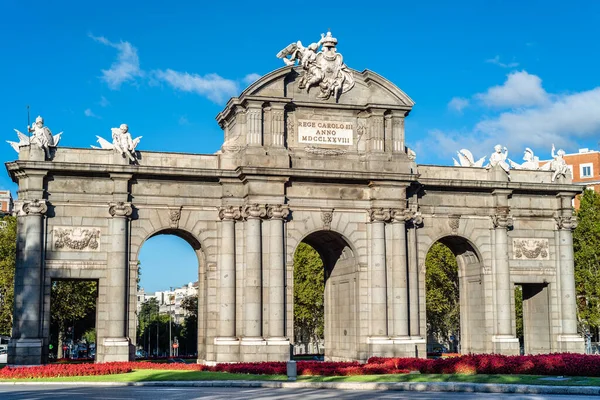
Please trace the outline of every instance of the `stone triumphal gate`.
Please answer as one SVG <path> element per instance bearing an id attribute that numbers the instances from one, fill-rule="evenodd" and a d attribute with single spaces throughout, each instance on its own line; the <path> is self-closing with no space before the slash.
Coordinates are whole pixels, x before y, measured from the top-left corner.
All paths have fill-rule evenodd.
<path id="1" fill-rule="evenodd" d="M 335 48 L 335 39 L 328 35 L 307 48 L 294 43 L 278 54 L 290 64 L 259 79 L 227 104 L 217 118 L 226 139 L 218 154 L 206 155 L 136 151 L 125 125 L 113 130 L 113 145 L 105 141 L 101 149 L 61 148 L 20 142 L 18 160 L 6 164 L 11 177 L 19 186 L 17 211 L 18 233 L 14 323 L 8 361 L 15 364 L 39 364 L 47 359 L 50 324 L 50 290 L 53 279 L 85 279 L 98 281 L 97 320 L 97 361 L 127 360 L 133 358 L 136 336 L 136 287 L 139 249 L 148 238 L 161 234 L 176 234 L 189 242 L 198 255 L 199 300 L 198 359 L 203 362 L 288 360 L 293 339 L 293 254 L 301 241 L 313 246 L 323 258 L 325 273 L 325 357 L 334 360 L 365 360 L 371 356 L 426 356 L 425 257 L 431 245 L 440 240 L 456 254 L 459 266 L 462 352 L 516 354 L 520 348 L 515 334 L 514 285 L 523 285 L 525 352 L 583 351 L 583 341 L 577 334 L 572 235 L 575 223 L 571 203 L 580 189 L 551 171 L 505 170 L 500 163 L 489 168 L 416 165 L 415 153 L 405 146 L 404 121 L 414 102 L 395 85 L 369 70 L 358 72 L 345 66 Z"/>

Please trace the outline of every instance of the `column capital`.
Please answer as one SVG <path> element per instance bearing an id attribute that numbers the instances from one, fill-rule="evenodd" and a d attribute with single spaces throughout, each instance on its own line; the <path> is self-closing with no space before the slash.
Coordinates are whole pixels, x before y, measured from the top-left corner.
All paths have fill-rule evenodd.
<path id="1" fill-rule="evenodd" d="M 502 228 L 506 229 L 514 227 L 513 226 L 513 216 L 508 213 L 503 213 L 501 212 L 490 216 L 493 224 L 494 228 Z"/>
<path id="2" fill-rule="evenodd" d="M 289 209 L 287 205 L 283 205 L 279 204 L 280 205 L 267 205 L 267 216 L 271 219 L 275 219 L 273 220 L 279 219 L 284 220 L 288 217 L 289 213 Z"/>
<path id="3" fill-rule="evenodd" d="M 372 222 L 385 222 L 389 221 L 392 217 L 392 214 L 391 209 L 387 208 L 373 208 L 369 210 L 369 215 L 371 223 Z"/>
<path id="4" fill-rule="evenodd" d="M 112 217 L 123 217 L 127 218 L 127 217 L 131 216 L 133 209 L 131 203 L 127 202 L 110 202 L 109 205 L 109 212 Z"/>
<path id="5" fill-rule="evenodd" d="M 30 200 L 25 200 L 18 202 L 16 207 L 18 216 L 38 215 L 44 215 L 47 211 L 47 201 L 44 199 L 34 199 Z"/>
<path id="6" fill-rule="evenodd" d="M 232 221 L 239 220 L 241 217 L 241 211 L 239 206 L 221 206 L 223 207 L 219 207 L 218 215 L 221 220 L 227 220 L 229 221 L 234 220 Z"/>
<path id="7" fill-rule="evenodd" d="M 393 223 L 406 223 L 407 218 L 406 217 L 406 209 L 392 209 L 391 212 L 391 219 Z"/>
<path id="8" fill-rule="evenodd" d="M 266 205 L 262 204 L 248 204 L 244 206 L 243 213 L 243 217 L 246 219 L 261 219 L 267 217 L 267 212 Z"/>
<path id="9" fill-rule="evenodd" d="M 577 227 L 578 223 L 577 218 L 576 216 L 557 216 L 559 217 L 555 217 L 555 218 L 557 225 L 557 229 L 560 230 L 573 230 Z"/>
<path id="10" fill-rule="evenodd" d="M 411 224 L 416 228 L 420 225 L 422 225 L 424 221 L 422 214 L 418 211 L 407 209 L 405 210 L 404 211 L 404 218 L 406 222 Z"/>

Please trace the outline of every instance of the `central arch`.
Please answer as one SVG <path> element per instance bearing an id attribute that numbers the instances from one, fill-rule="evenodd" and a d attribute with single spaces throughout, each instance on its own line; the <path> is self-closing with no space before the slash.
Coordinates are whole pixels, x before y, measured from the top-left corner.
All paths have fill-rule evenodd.
<path id="1" fill-rule="evenodd" d="M 317 251 L 323 263 L 325 284 L 324 297 L 324 318 L 325 360 L 332 361 L 357 359 L 358 323 L 357 319 L 358 295 L 358 261 L 354 251 L 347 240 L 339 233 L 329 230 L 319 230 L 311 233 L 303 238 L 301 242 L 306 243 Z"/>
<path id="2" fill-rule="evenodd" d="M 458 270 L 460 320 L 460 339 L 460 352 L 464 354 L 486 352 L 486 345 L 483 333 L 485 329 L 485 322 L 484 295 L 482 273 L 482 259 L 474 244 L 466 238 L 458 235 L 450 235 L 439 238 L 430 245 L 428 253 L 436 242 L 444 245 L 453 253 L 456 258 Z"/>
<path id="3" fill-rule="evenodd" d="M 206 302 L 206 259 L 205 250 L 200 240 L 192 233 L 185 229 L 168 227 L 169 228 L 160 228 L 150 232 L 137 232 L 139 235 L 132 235 L 132 253 L 136 257 L 129 262 L 131 266 L 130 293 L 136 293 L 137 289 L 138 275 L 138 270 L 137 266 L 141 250 L 148 240 L 158 236 L 171 235 L 183 239 L 186 243 L 190 245 L 196 255 L 197 261 L 197 269 L 196 273 L 198 286 L 197 285 L 198 305 L 197 334 L 197 351 L 198 359 L 204 359 L 206 351 L 206 341 L 205 334 L 207 313 L 205 312 Z M 135 311 L 137 307 L 138 296 L 129 296 L 129 311 Z M 130 312 L 130 328 L 137 326 L 136 315 Z M 137 337 L 137 334 L 131 337 Z"/>

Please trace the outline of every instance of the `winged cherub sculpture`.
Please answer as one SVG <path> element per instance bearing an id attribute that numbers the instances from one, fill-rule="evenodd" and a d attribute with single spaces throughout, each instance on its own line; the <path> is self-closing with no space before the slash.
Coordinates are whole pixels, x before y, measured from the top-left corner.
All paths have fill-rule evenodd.
<path id="1" fill-rule="evenodd" d="M 137 157 L 135 151 L 135 149 L 141 140 L 142 136 L 132 139 L 131 135 L 129 132 L 127 124 L 121 124 L 119 128 L 111 128 L 113 141 L 111 143 L 99 136 L 96 137 L 101 149 L 110 149 L 114 150 L 134 163 L 137 162 Z M 92 148 L 98 148 L 98 147 L 92 145 Z"/>

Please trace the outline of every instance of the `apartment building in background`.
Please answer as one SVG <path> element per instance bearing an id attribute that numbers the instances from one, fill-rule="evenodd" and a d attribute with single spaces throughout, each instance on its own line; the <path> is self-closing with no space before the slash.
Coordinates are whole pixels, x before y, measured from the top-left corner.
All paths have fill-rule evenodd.
<path id="1" fill-rule="evenodd" d="M 573 183 L 581 185 L 588 189 L 592 189 L 599 193 L 600 193 L 600 151 L 592 150 L 585 148 L 581 148 L 578 153 L 565 154 L 564 159 L 571 170 L 573 178 Z M 579 198 L 577 197 L 574 205 L 577 210 L 579 207 Z"/>
<path id="2" fill-rule="evenodd" d="M 12 214 L 14 205 L 12 196 L 10 190 L 0 190 L 0 212 L 3 214 Z"/>
<path id="3" fill-rule="evenodd" d="M 156 298 L 159 305 L 159 314 L 171 314 L 174 322 L 178 324 L 183 323 L 186 313 L 181 305 L 184 298 L 188 296 L 197 296 L 198 292 L 198 282 L 191 283 L 172 290 L 159 291 L 152 293 L 146 293 L 142 287 L 137 293 L 137 313 L 139 314 L 142 304 L 152 298 Z"/>

